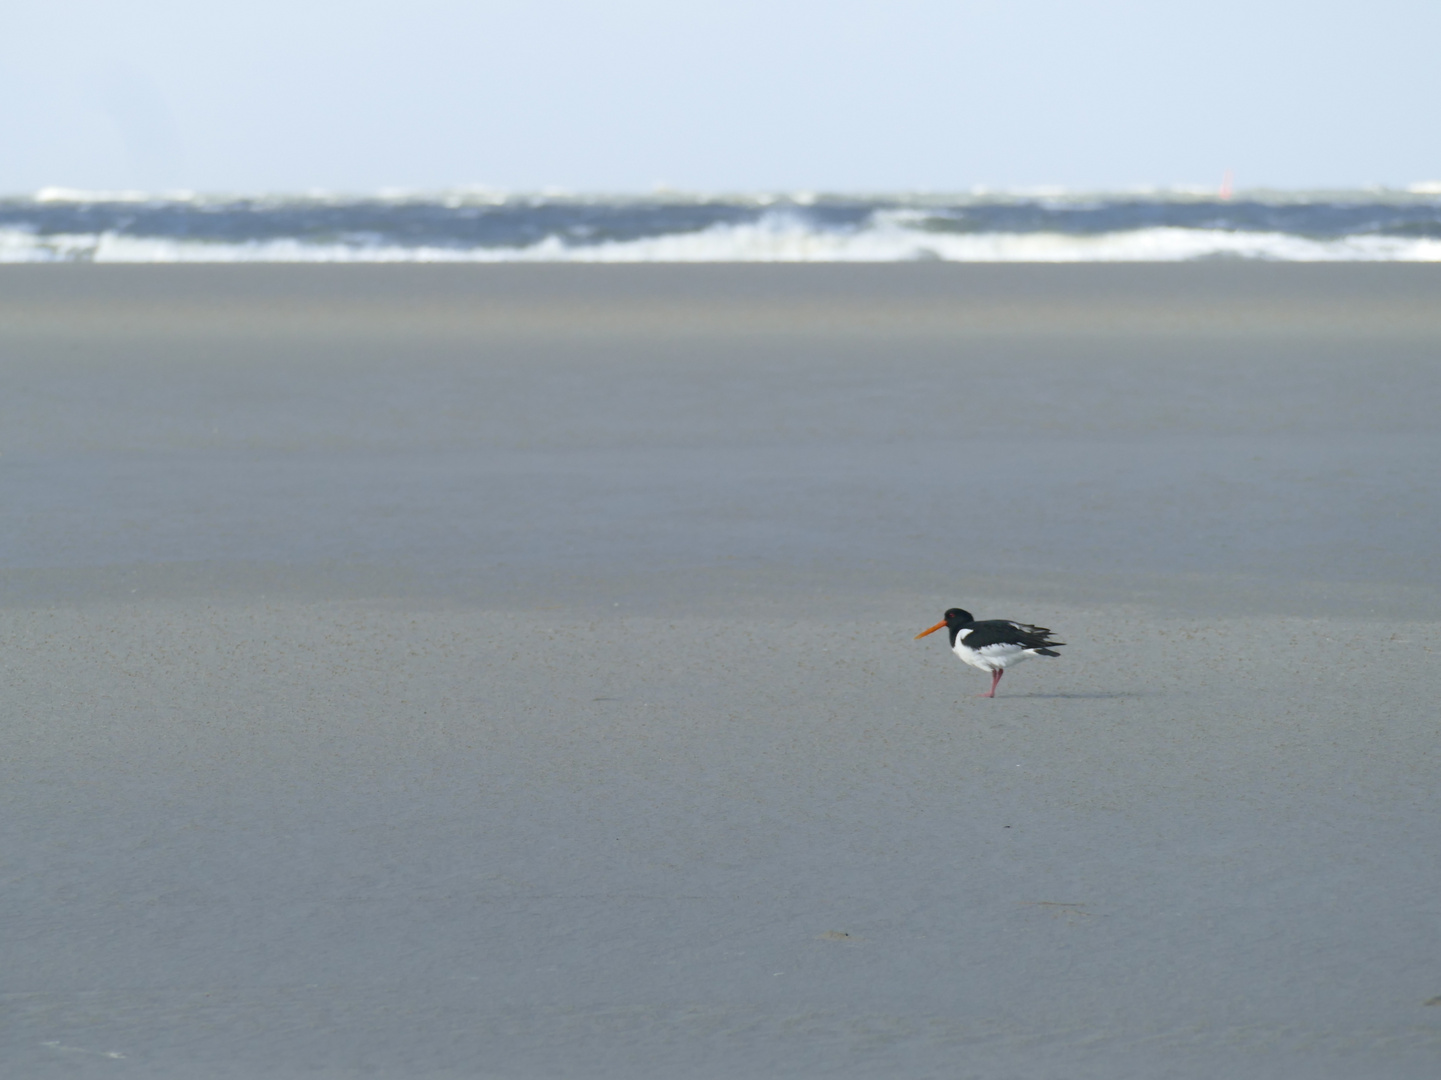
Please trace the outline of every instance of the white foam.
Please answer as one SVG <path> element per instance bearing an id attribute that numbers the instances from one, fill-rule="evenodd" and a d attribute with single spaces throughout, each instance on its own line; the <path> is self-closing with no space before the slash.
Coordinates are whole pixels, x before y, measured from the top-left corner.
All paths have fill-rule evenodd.
<path id="1" fill-rule="evenodd" d="M 870 224 L 852 229 L 821 229 L 793 211 L 777 209 L 750 223 L 717 225 L 700 231 L 589 245 L 568 245 L 555 236 L 526 247 L 456 249 L 451 247 L 308 243 L 293 239 L 227 243 L 132 237 L 114 233 L 41 236 L 26 230 L 0 229 L 0 263 L 83 261 L 100 263 L 531 262 L 886 262 L 916 260 L 968 262 L 1059 262 L 1174 261 L 1219 258 L 1312 262 L 1349 261 L 1441 262 L 1441 239 L 1362 235 L 1333 239 L 1315 239 L 1284 233 L 1158 227 L 1097 234 L 932 232 L 916 227 L 921 215 L 911 210 L 877 213 Z"/>

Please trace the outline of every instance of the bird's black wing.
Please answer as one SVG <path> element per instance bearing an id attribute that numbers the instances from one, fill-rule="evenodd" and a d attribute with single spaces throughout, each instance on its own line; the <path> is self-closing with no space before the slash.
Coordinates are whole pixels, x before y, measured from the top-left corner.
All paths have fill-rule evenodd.
<path id="1" fill-rule="evenodd" d="M 976 622 L 966 628 L 965 645 L 972 649 L 980 649 L 990 645 L 1010 645 L 1028 649 L 1042 650 L 1066 644 L 1050 639 L 1051 629 L 1005 620 L 986 620 Z"/>

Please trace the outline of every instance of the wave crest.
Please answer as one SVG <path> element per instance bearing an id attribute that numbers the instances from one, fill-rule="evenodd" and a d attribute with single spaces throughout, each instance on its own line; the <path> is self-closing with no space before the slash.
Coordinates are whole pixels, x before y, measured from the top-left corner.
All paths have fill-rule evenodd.
<path id="1" fill-rule="evenodd" d="M 148 235 L 132 226 L 113 225 L 97 212 L 85 218 L 29 220 L 13 214 L 0 225 L 0 262 L 188 263 L 613 262 L 885 262 L 921 260 L 964 262 L 1159 262 L 1222 258 L 1286 261 L 1441 261 L 1441 236 L 1424 220 L 1413 229 L 1404 222 L 1338 235 L 1308 235 L 1277 229 L 1158 224 L 1085 230 L 1037 205 L 987 219 L 970 208 L 844 205 L 830 209 L 794 204 L 768 208 L 723 204 L 677 216 L 674 212 L 630 207 L 586 211 L 600 224 L 572 221 L 561 228 L 549 217 L 506 223 L 504 235 L 453 234 L 430 222 L 428 229 L 299 228 L 294 210 L 288 218 L 254 219 L 255 209 L 238 238 L 170 225 Z M 177 221 L 185 212 L 167 204 Z"/>

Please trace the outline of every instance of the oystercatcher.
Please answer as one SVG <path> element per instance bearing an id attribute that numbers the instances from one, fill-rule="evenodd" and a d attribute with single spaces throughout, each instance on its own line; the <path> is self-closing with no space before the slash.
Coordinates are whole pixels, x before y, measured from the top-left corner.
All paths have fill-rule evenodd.
<path id="1" fill-rule="evenodd" d="M 1050 640 L 1050 629 L 1008 620 L 976 621 L 970 613 L 962 609 L 952 607 L 941 622 L 917 635 L 916 640 L 943 628 L 949 629 L 952 649 L 963 662 L 992 674 L 990 692 L 978 696 L 994 698 L 997 686 L 1007 667 L 1035 656 L 1060 656 L 1052 649 L 1066 643 Z"/>

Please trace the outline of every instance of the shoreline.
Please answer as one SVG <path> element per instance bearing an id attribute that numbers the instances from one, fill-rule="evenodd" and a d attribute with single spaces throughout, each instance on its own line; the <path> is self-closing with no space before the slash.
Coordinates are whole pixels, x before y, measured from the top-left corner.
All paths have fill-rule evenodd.
<path id="1" fill-rule="evenodd" d="M 1210 261 L 1172 264 L 751 264 L 298 266 L 294 265 L 0 265 L 0 339 L 115 339 L 418 338 L 439 344 L 601 336 L 644 339 L 792 335 L 806 338 L 862 335 L 875 339 L 1122 337 L 1277 340 L 1358 339 L 1417 341 L 1441 339 L 1441 264 L 1313 264 Z"/>

